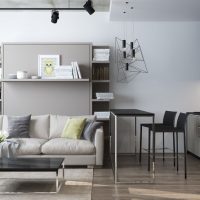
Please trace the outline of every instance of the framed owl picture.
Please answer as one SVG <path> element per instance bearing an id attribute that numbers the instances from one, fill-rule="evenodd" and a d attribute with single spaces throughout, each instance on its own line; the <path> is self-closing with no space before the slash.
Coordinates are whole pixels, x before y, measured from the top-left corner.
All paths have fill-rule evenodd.
<path id="1" fill-rule="evenodd" d="M 56 78 L 55 73 L 55 68 L 57 68 L 60 64 L 60 55 L 38 55 L 38 76 L 39 76 L 43 79 L 49 79 Z"/>

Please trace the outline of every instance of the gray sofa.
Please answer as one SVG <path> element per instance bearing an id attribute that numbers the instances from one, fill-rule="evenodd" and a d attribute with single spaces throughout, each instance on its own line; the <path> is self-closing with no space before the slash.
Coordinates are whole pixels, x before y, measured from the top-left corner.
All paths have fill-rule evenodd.
<path id="1" fill-rule="evenodd" d="M 12 140 L 17 140 L 20 144 L 16 154 L 19 157 L 65 157 L 65 165 L 86 165 L 90 166 L 99 165 L 103 165 L 103 159 L 104 139 L 103 128 L 97 129 L 94 135 L 93 142 L 82 139 L 78 140 L 72 139 L 61 138 L 61 134 L 65 124 L 69 116 L 53 115 L 43 115 L 39 116 L 32 116 L 30 124 L 30 138 L 23 138 L 9 139 Z M 0 126 L 1 130 L 6 131 L 8 130 L 8 121 L 6 115 L 0 117 Z M 89 119 L 94 120 L 96 116 L 83 116 Z"/>

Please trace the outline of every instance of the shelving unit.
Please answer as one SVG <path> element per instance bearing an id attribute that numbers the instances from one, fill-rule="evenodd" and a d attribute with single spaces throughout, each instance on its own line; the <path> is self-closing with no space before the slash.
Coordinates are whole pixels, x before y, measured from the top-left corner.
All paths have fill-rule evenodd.
<path id="1" fill-rule="evenodd" d="M 1 81 L 0 82 L 0 116 L 2 113 L 2 85 Z M 2 48 L 0 44 L 0 69 L 1 71 L 0 76 L 0 81 L 1 79 L 2 77 Z"/>
<path id="2" fill-rule="evenodd" d="M 1 82 L 89 82 L 89 79 L 2 79 Z"/>
<path id="3" fill-rule="evenodd" d="M 96 93 L 99 92 L 109 92 L 110 84 L 109 69 L 110 71 L 110 61 L 93 61 L 93 59 L 91 63 L 92 69 L 91 80 L 90 85 L 91 83 L 91 109 L 92 113 L 90 114 L 94 114 L 94 112 L 104 112 L 109 111 L 110 107 L 110 100 L 100 100 L 96 99 Z M 97 119 L 97 121 L 99 121 L 103 122 L 104 132 L 104 140 L 105 138 L 104 144 L 105 150 L 104 148 L 104 153 L 106 156 L 109 155 L 109 128 L 110 124 L 109 119 L 100 118 L 102 119 Z M 110 47 L 108 46 L 92 46 L 92 60 L 94 56 L 94 49 L 110 49 Z"/>
<path id="4" fill-rule="evenodd" d="M 38 115 L 46 113 L 54 113 L 60 115 L 81 115 L 90 114 L 90 86 L 91 62 L 91 51 L 92 43 L 67 43 L 63 42 L 43 43 L 14 43 L 11 42 L 2 44 L 3 58 L 3 77 L 0 83 L 2 86 L 2 113 L 8 115 L 24 115 L 29 112 L 33 115 Z M 73 61 L 77 61 L 80 67 L 80 69 L 83 79 L 54 79 L 56 78 L 48 79 L 9 79 L 9 74 L 13 74 L 20 70 L 27 71 L 29 76 L 38 74 L 38 55 L 60 55 L 60 65 L 69 65 Z"/>
<path id="5" fill-rule="evenodd" d="M 92 102 L 110 102 L 110 100 L 104 99 L 92 99 Z"/>
<path id="6" fill-rule="evenodd" d="M 111 81 L 109 80 L 92 80 L 93 83 L 109 83 Z"/>

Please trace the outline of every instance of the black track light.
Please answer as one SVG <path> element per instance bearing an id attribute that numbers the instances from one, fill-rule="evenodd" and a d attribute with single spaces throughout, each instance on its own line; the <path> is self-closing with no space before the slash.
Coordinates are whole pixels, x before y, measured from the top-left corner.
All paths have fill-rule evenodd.
<path id="1" fill-rule="evenodd" d="M 128 71 L 129 69 L 129 63 L 126 63 L 125 66 L 125 70 Z"/>
<path id="2" fill-rule="evenodd" d="M 52 10 L 51 21 L 53 23 L 57 23 L 57 22 L 59 18 L 59 11 L 55 10 Z"/>
<path id="3" fill-rule="evenodd" d="M 133 49 L 134 47 L 134 43 L 132 42 L 130 42 L 130 49 Z"/>
<path id="4" fill-rule="evenodd" d="M 95 12 L 94 8 L 92 6 L 92 1 L 90 0 L 88 0 L 83 6 L 86 11 L 91 15 Z"/>
<path id="5" fill-rule="evenodd" d="M 135 58 L 136 54 L 136 50 L 134 49 L 132 49 L 131 52 L 131 57 L 134 58 Z"/>
<path id="6" fill-rule="evenodd" d="M 122 40 L 122 48 L 126 48 L 126 40 Z"/>
<path id="7" fill-rule="evenodd" d="M 126 58 L 127 56 L 126 51 L 123 51 L 123 58 Z"/>

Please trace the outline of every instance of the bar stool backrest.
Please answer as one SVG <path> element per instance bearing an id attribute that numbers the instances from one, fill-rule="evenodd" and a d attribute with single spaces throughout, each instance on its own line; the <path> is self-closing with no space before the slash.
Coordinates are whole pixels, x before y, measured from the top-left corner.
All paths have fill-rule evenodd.
<path id="1" fill-rule="evenodd" d="M 174 128 L 175 120 L 175 119 L 177 112 L 173 111 L 165 111 L 165 113 L 163 119 L 163 124 L 169 126 L 173 126 Z"/>
<path id="2" fill-rule="evenodd" d="M 177 122 L 176 128 L 180 131 L 184 131 L 185 129 L 185 127 L 187 116 L 185 113 L 180 113 L 178 117 Z"/>

